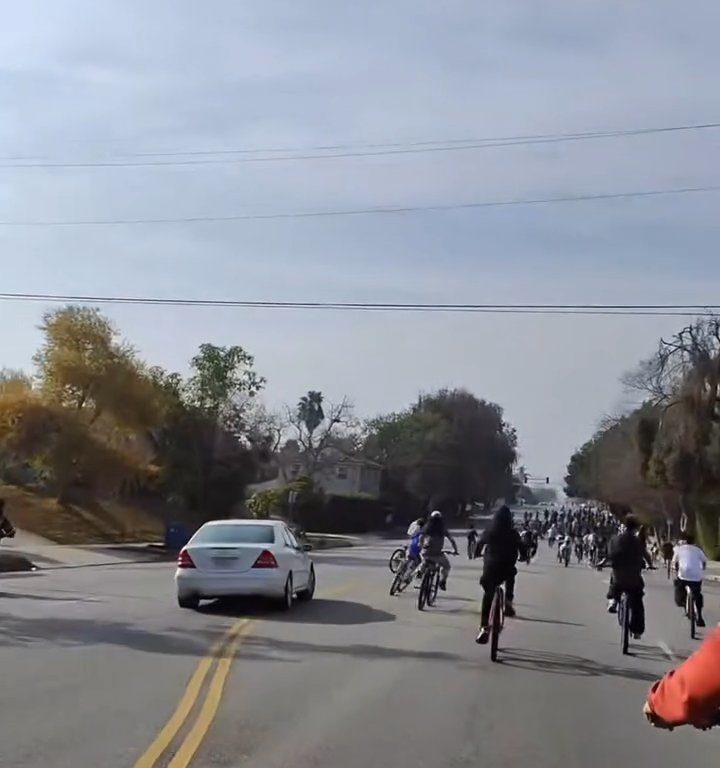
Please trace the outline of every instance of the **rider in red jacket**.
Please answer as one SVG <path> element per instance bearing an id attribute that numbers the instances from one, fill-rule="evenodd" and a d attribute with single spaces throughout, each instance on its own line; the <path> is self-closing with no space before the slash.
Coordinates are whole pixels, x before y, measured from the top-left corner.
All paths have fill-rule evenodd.
<path id="1" fill-rule="evenodd" d="M 718 714 L 720 710 L 720 628 L 716 628 L 707 638 L 696 653 L 654 685 L 649 693 L 644 711 L 651 723 L 659 727 L 672 728 L 682 725 L 692 725 L 699 728 L 705 728 L 718 724 Z"/>

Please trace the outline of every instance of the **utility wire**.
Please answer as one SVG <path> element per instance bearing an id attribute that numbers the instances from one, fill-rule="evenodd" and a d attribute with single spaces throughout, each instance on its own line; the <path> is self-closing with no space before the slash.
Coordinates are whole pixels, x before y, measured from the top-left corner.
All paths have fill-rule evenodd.
<path id="1" fill-rule="evenodd" d="M 50 302 L 98 304 L 148 305 L 159 306 L 235 308 L 316 310 L 394 312 L 449 312 L 503 314 L 619 315 L 624 316 L 692 316 L 720 310 L 719 304 L 550 304 L 420 303 L 327 302 L 289 301 L 228 300 L 154 297 L 5 292 L 0 294 L 0 301 Z"/>
<path id="2" fill-rule="evenodd" d="M 629 137 L 657 134 L 716 129 L 720 128 L 720 122 L 709 122 L 683 125 L 577 133 L 543 134 L 486 138 L 348 145 L 336 145 L 318 146 L 305 149 L 284 148 L 204 150 L 193 150 L 169 152 L 127 153 L 113 157 L 139 158 L 135 160 L 116 159 L 92 161 L 51 161 L 40 158 L 14 157 L 0 157 L 0 168 L 9 169 L 43 168 L 47 169 L 180 166 L 210 165 L 234 163 L 269 163 L 293 161 L 309 161 L 331 159 L 462 151 L 511 146 L 546 144 Z M 271 154 L 252 156 L 255 152 L 284 153 L 300 151 L 300 154 Z"/>
<path id="3" fill-rule="evenodd" d="M 284 212 L 256 214 L 202 215 L 197 216 L 175 217 L 97 219 L 53 220 L 0 220 L 0 227 L 56 227 L 79 226 L 134 225 L 225 222 L 242 221 L 320 218 L 450 211 L 581 202 L 653 197 L 718 192 L 720 185 L 704 186 L 643 190 L 608 193 L 586 194 L 551 197 L 524 198 L 494 201 L 406 206 L 380 206 L 364 208 Z"/>

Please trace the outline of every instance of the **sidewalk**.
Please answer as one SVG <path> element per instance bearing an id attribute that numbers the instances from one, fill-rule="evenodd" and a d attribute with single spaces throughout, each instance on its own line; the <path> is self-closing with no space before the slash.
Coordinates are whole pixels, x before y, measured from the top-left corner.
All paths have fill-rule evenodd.
<path id="1" fill-rule="evenodd" d="M 152 562 L 167 558 L 174 559 L 175 555 L 170 558 L 165 551 L 148 544 L 106 545 L 96 545 L 74 546 L 58 544 L 42 537 L 25 531 L 17 530 L 15 538 L 3 539 L 0 545 L 0 558 L 4 554 L 25 557 L 42 570 L 57 568 L 84 567 L 107 565 L 116 565 L 131 562 Z"/>
<path id="2" fill-rule="evenodd" d="M 708 561 L 707 566 L 705 579 L 711 581 L 720 582 L 720 562 L 716 561 Z"/>

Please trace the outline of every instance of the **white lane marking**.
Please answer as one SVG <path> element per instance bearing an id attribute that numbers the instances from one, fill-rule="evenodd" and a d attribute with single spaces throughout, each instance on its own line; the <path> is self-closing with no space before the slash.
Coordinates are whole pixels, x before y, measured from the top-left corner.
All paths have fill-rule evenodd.
<path id="1" fill-rule="evenodd" d="M 658 646 L 665 655 L 673 662 L 677 661 L 677 659 L 669 645 L 663 640 L 658 640 L 657 643 Z"/>

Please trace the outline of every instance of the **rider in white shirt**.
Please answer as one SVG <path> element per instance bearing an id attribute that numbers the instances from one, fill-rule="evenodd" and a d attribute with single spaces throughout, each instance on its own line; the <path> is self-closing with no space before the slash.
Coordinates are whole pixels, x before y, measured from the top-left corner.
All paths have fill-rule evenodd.
<path id="1" fill-rule="evenodd" d="M 671 566 L 678 572 L 674 583 L 676 604 L 681 608 L 685 603 L 685 588 L 690 587 L 694 599 L 697 613 L 697 627 L 705 627 L 705 622 L 702 614 L 703 606 L 702 581 L 707 562 L 704 552 L 694 544 L 694 537 L 687 533 L 685 543 L 679 545 L 675 548 Z"/>

